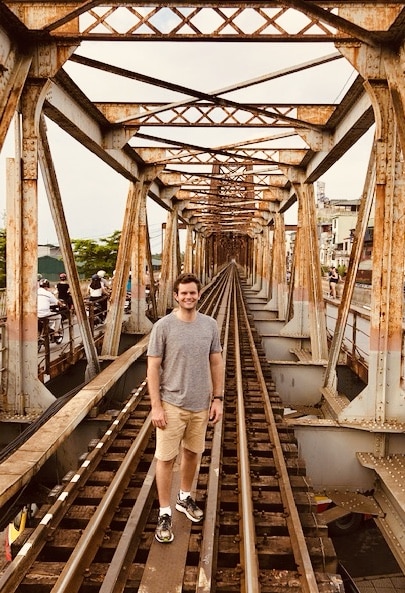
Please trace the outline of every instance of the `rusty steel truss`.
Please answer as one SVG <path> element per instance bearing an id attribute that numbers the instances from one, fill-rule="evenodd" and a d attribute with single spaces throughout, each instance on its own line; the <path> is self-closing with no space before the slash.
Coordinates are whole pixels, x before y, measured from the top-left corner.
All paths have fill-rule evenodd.
<path id="1" fill-rule="evenodd" d="M 37 328 L 36 293 L 39 179 L 43 181 L 70 284 L 88 363 L 87 378 L 94 379 L 100 371 L 99 359 L 84 307 L 65 214 L 66 202 L 52 154 L 48 128 L 51 122 L 128 182 L 126 205 L 102 352 L 103 357 L 116 357 L 122 331 L 126 281 L 132 272 L 132 312 L 124 327 L 128 334 L 147 334 L 153 322 L 145 313 L 145 270 L 152 266 L 146 203 L 151 200 L 167 211 L 159 293 L 152 307 L 155 319 L 173 306 L 172 285 L 181 265 L 179 227 L 187 228 L 182 264 L 208 283 L 222 266 L 235 259 L 262 305 L 262 313 L 278 358 L 272 361 L 278 388 L 287 405 L 322 410 L 323 420 L 294 421 L 310 459 L 320 424 L 325 431 L 325 450 L 332 454 L 335 430 L 347 443 L 348 469 L 340 475 L 354 489 L 375 488 L 376 497 L 384 512 L 380 524 L 401 566 L 405 567 L 404 543 L 405 505 L 401 485 L 405 422 L 403 299 L 405 252 L 405 200 L 403 158 L 405 147 L 405 2 L 308 0 L 188 2 L 10 1 L 0 2 L 0 150 L 12 129 L 15 139 L 15 156 L 7 160 L 7 344 L 2 414 L 21 417 L 42 412 L 54 399 L 37 376 Z M 346 280 L 333 334 L 328 342 L 321 277 L 314 184 L 369 132 L 374 133 Z M 338 390 L 337 371 L 364 240 L 371 214 L 374 228 L 368 376 L 367 386 L 351 401 Z M 158 41 L 162 48 L 176 47 L 177 58 L 164 75 L 154 76 L 150 54 Z M 296 209 L 294 255 L 288 284 L 286 266 L 286 214 Z M 201 76 L 181 67 L 199 47 Z M 234 72 L 236 81 L 219 84 L 213 74 L 221 67 Z M 123 49 L 105 59 L 96 55 L 99 42 Z M 276 68 L 277 55 L 294 47 L 294 62 Z M 328 102 L 318 95 L 322 79 L 331 84 Z M 322 49 L 308 60 L 299 50 L 312 44 Z M 269 68 L 260 75 L 254 66 L 265 55 Z M 109 89 L 127 89 L 112 101 Z M 390 460 L 390 473 L 385 470 L 384 460 Z M 390 479 L 393 470 L 400 478 Z"/>

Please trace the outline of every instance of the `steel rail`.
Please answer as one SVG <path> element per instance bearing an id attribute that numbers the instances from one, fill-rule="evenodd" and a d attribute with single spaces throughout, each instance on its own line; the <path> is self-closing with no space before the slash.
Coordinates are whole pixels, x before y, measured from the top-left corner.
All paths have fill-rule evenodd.
<path id="1" fill-rule="evenodd" d="M 8 564 L 0 578 L 0 593 L 14 593 L 46 543 L 47 539 L 52 531 L 56 529 L 89 477 L 99 460 L 109 447 L 132 411 L 142 399 L 146 385 L 144 382 L 124 406 L 120 413 L 107 430 L 96 446 L 87 456 L 77 471 L 59 494 L 56 500 L 12 561 Z"/>
<path id="2" fill-rule="evenodd" d="M 243 382 L 240 346 L 240 325 L 236 286 L 233 297 L 234 319 L 235 360 L 236 372 L 237 404 L 237 437 L 238 451 L 239 485 L 241 503 L 240 522 L 242 534 L 241 542 L 242 546 L 242 556 L 244 572 L 244 592 L 249 593 L 256 593 L 260 592 L 258 557 L 256 546 L 254 515 L 254 509 L 252 497 L 248 443 L 246 431 L 246 420 L 245 416 Z M 249 330 L 250 328 L 245 316 L 246 326 Z"/>
<path id="3" fill-rule="evenodd" d="M 319 591 L 308 549 L 294 497 L 281 443 L 280 440 L 265 380 L 254 341 L 248 318 L 246 307 L 241 293 L 241 313 L 245 320 L 248 330 L 247 334 L 251 347 L 252 355 L 257 377 L 263 396 L 263 402 L 268 423 L 269 436 L 272 444 L 275 464 L 278 472 L 280 492 L 286 515 L 286 520 L 291 541 L 294 558 L 300 578 L 303 593 L 319 593 Z"/>
<path id="4" fill-rule="evenodd" d="M 100 589 L 98 593 L 123 593 L 131 564 L 134 559 L 141 536 L 141 531 L 144 525 L 145 515 L 151 507 L 151 497 L 155 491 L 155 459 L 149 470 L 118 544 Z M 201 545 L 202 551 L 200 557 L 204 559 L 203 564 L 204 583 L 212 582 L 212 568 L 214 563 L 215 545 L 215 528 L 218 505 L 219 483 L 222 436 L 222 421 L 215 426 L 211 455 L 211 461 L 208 480 L 209 484 L 204 525 L 203 537 Z M 207 286 L 204 291 L 209 297 L 209 302 L 214 302 L 217 313 L 217 321 L 220 333 L 225 323 L 225 332 L 228 328 L 227 318 L 229 314 L 229 301 L 230 283 L 226 281 L 229 274 L 223 274 L 225 279 Z M 227 336 L 224 340 L 224 350 L 226 353 Z M 204 591 L 211 591 L 210 587 Z M 144 506 L 148 507 L 146 512 Z"/>
<path id="5" fill-rule="evenodd" d="M 135 445 L 147 431 L 150 417 L 147 397 L 141 403 L 142 418 L 136 413 L 136 420 L 125 405 L 120 415 L 126 414 L 131 423 L 127 432 L 119 418 L 117 422 L 121 429 L 116 447 L 103 460 L 103 467 L 90 462 L 89 455 L 86 465 L 97 472 L 93 480 L 74 477 L 57 499 L 65 512 L 75 500 L 69 489 L 78 485 L 82 492 L 60 533 L 34 564 L 41 547 L 31 562 L 14 571 L 18 582 L 15 588 L 0 588 L 1 593 L 13 593 L 22 581 L 24 587 L 35 589 L 41 579 L 55 593 L 76 593 L 84 588 L 102 593 L 121 593 L 128 588 L 138 587 L 144 583 L 165 582 L 167 567 L 163 559 L 171 557 L 170 583 L 173 591 L 192 586 L 196 593 L 209 593 L 221 583 L 226 585 L 229 578 L 246 593 L 258 593 L 275 568 L 269 570 L 275 551 L 261 537 L 261 530 L 266 529 L 261 518 L 257 526 L 257 508 L 264 504 L 254 496 L 257 488 L 278 488 L 285 514 L 278 523 L 289 537 L 282 535 L 284 556 L 294 568 L 294 579 L 301 579 L 300 593 L 317 593 L 317 584 L 307 580 L 313 564 L 305 565 L 306 557 L 294 540 L 294 532 L 302 528 L 292 493 L 290 502 L 285 491 L 292 490 L 287 471 L 283 474 L 280 463 L 286 464 L 272 410 L 267 410 L 270 400 L 243 298 L 236 265 L 230 265 L 217 275 L 216 281 L 205 287 L 201 306 L 215 315 L 221 335 L 229 382 L 225 391 L 231 416 L 224 414 L 224 419 L 208 432 L 205 467 L 209 476 L 200 475 L 198 491 L 205 491 L 205 519 L 201 526 L 181 526 L 182 516 L 176 528 L 177 546 L 161 547 L 154 539 L 156 512 L 153 508 L 155 488 L 155 464 L 149 466 L 153 443 L 149 441 L 145 457 L 141 451 L 142 468 L 131 472 L 131 484 L 121 502 L 118 496 L 124 494 L 127 475 L 122 465 L 113 478 L 116 465 Z M 267 439 L 266 452 L 276 457 L 271 464 L 278 474 L 268 482 L 251 483 L 252 460 L 249 454 L 257 442 L 246 428 L 249 424 L 248 407 L 260 408 L 260 432 Z M 58 521 L 43 519 L 50 528 L 45 535 L 49 537 L 59 526 L 62 516 Z M 92 450 L 91 455 L 108 452 L 110 440 Z M 69 549 L 70 557 L 65 565 L 55 559 L 54 547 L 58 557 Z M 229 464 L 233 475 L 223 476 L 223 464 Z M 249 392 L 243 393 L 244 382 L 248 380 Z M 270 523 L 274 511 L 266 507 Z M 239 527 L 240 538 L 234 539 L 229 533 L 236 534 Z M 111 534 L 107 542 L 102 541 L 108 530 Z M 93 516 L 89 504 L 98 506 Z M 267 425 L 271 419 L 274 424 L 271 430 Z M 230 484 L 238 491 L 230 493 Z M 128 507 L 128 500 L 132 501 L 132 512 Z M 78 529 L 83 530 L 77 543 Z M 186 569 L 188 562 L 193 567 L 190 571 Z M 224 513 L 218 512 L 224 502 Z M 117 508 L 121 511 L 111 520 Z M 265 402 L 258 398 L 260 391 Z M 298 543 L 306 547 L 306 540 Z M 259 463 L 267 463 L 266 457 Z"/>
<path id="6" fill-rule="evenodd" d="M 225 268 L 222 272 L 220 272 L 208 286 L 208 290 L 203 293 L 203 296 L 199 310 L 216 318 L 223 302 L 222 295 L 228 284 L 230 275 L 229 268 Z"/>
<path id="7" fill-rule="evenodd" d="M 196 593 L 211 593 L 213 584 L 213 576 L 216 568 L 214 564 L 216 555 L 216 529 L 220 492 L 220 479 L 222 459 L 222 449 L 224 426 L 223 419 L 215 425 L 211 449 L 211 460 L 208 478 L 208 483 L 206 505 L 206 510 L 203 528 L 200 556 L 197 573 Z M 230 305 L 231 293 L 231 282 L 226 283 L 224 296 L 221 300 L 217 317 L 217 321 L 220 331 L 224 328 L 223 345 L 223 357 L 226 365 L 230 335 L 230 319 L 231 309 Z M 226 368 L 223 369 L 225 375 Z M 225 408 L 226 403 L 224 403 L 224 412 Z"/>
<path id="8" fill-rule="evenodd" d="M 145 521 L 145 515 L 150 511 L 151 503 L 151 499 L 156 490 L 155 485 L 156 461 L 154 458 L 148 472 L 122 534 L 102 584 L 98 593 L 123 593 L 127 580 L 129 571 L 138 547 Z"/>
<path id="9" fill-rule="evenodd" d="M 50 593 L 77 593 L 82 583 L 85 571 L 91 563 L 104 536 L 105 530 L 109 523 L 123 492 L 128 485 L 136 463 L 149 439 L 152 430 L 151 411 L 125 457 L 103 498 L 89 522 L 73 552 L 52 589 Z"/>

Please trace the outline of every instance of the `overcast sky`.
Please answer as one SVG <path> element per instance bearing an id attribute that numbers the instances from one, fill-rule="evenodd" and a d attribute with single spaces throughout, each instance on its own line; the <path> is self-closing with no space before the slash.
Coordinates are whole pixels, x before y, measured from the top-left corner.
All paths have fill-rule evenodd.
<path id="1" fill-rule="evenodd" d="M 83 43 L 77 53 L 131 70 L 208 92 L 312 59 L 336 51 L 332 44 L 180 43 L 131 42 L 107 43 Z M 53 124 L 48 122 L 49 142 L 57 174 L 71 238 L 99 238 L 108 236 L 121 227 L 129 183 Z M 356 72 L 342 59 L 326 65 L 226 95 L 233 100 L 259 102 L 265 97 L 270 102 L 301 103 L 331 103 L 339 101 L 355 78 Z M 183 95 L 90 69 L 74 63 L 68 63 L 64 68 L 92 101 L 173 101 L 188 98 Z M 321 180 L 326 182 L 326 196 L 333 199 L 359 198 L 363 189 L 372 136 L 369 131 Z M 264 128 L 250 129 L 176 129 L 154 128 L 149 133 L 170 138 L 181 138 L 196 144 L 211 145 L 222 145 L 242 139 L 266 136 Z M 42 184 L 39 193 L 39 243 L 58 243 Z M 166 222 L 166 212 L 149 201 L 148 210 L 152 248 L 152 253 L 160 250 L 160 230 L 162 222 Z M 5 171 L 5 157 L 13 156 L 13 143 L 10 136 L 1 154 L 0 171 Z M 5 175 L 1 174 L 0 197 L 0 212 L 5 212 Z"/>

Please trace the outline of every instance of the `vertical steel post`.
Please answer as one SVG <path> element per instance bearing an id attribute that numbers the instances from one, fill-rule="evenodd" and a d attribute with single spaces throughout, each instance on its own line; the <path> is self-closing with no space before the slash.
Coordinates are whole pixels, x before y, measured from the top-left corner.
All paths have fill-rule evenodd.
<path id="1" fill-rule="evenodd" d="M 178 257 L 178 250 L 177 246 L 178 236 L 178 210 L 176 204 L 168 214 L 164 244 L 162 256 L 162 264 L 158 303 L 158 315 L 162 316 L 166 315 L 168 309 L 173 308 L 173 283 L 179 272 L 177 267 Z"/>
<path id="2" fill-rule="evenodd" d="M 405 420 L 405 410 L 403 405 L 404 393 L 401 376 L 402 356 L 402 333 L 404 268 L 405 254 L 405 192 L 403 184 L 404 169 L 402 157 L 404 148 L 404 130 L 403 117 L 405 95 L 398 82 L 403 76 L 401 61 L 403 50 L 397 55 L 387 49 L 362 44 L 355 48 L 343 45 L 339 48 L 366 80 L 365 87 L 369 94 L 375 114 L 376 126 L 376 141 L 375 145 L 376 173 L 374 236 L 372 259 L 372 281 L 368 386 L 344 409 L 339 418 L 343 422 L 348 421 L 352 422 L 368 420 L 379 424 L 401 422 Z M 387 439 L 380 439 L 376 444 L 376 453 L 383 456 L 386 452 Z"/>
<path id="3" fill-rule="evenodd" d="M 296 273 L 294 285 L 294 316 L 281 331 L 282 335 L 310 336 L 312 358 L 313 362 L 327 359 L 328 352 L 327 347 L 325 309 L 322 293 L 320 260 L 319 255 L 319 246 L 317 236 L 315 202 L 313 186 L 305 183 L 304 176 L 300 170 L 290 169 L 289 174 L 298 198 L 298 212 L 299 222 L 297 231 L 296 252 Z"/>
<path id="4" fill-rule="evenodd" d="M 279 320 L 286 320 L 287 301 L 288 291 L 287 293 L 286 270 L 286 245 L 285 234 L 284 215 L 278 212 L 274 213 L 274 229 L 272 259 L 272 273 L 271 282 L 272 290 L 271 299 L 264 308 L 268 310 L 277 311 Z"/>
<path id="5" fill-rule="evenodd" d="M 7 208 L 7 313 L 9 364 L 7 397 L 9 410 L 21 415 L 42 412 L 56 399 L 38 379 L 37 275 L 38 255 L 38 127 L 40 110 L 47 90 L 46 80 L 37 80 L 26 84 L 21 100 L 22 119 L 16 124 L 16 154 L 14 174 L 14 186 L 8 185 Z"/>
<path id="6" fill-rule="evenodd" d="M 185 246 L 184 269 L 186 271 L 193 271 L 193 230 L 191 225 L 187 224 L 186 242 Z"/>

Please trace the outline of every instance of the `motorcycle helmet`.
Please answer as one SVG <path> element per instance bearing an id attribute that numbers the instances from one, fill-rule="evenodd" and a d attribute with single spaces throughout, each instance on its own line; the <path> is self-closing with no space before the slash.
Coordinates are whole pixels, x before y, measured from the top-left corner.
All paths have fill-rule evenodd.
<path id="1" fill-rule="evenodd" d="M 97 273 L 97 274 L 100 278 L 104 278 L 106 273 L 104 270 L 99 270 Z"/>
<path id="2" fill-rule="evenodd" d="M 60 281 L 61 280 L 66 280 L 67 278 L 67 277 L 66 273 L 63 273 L 59 274 Z"/>
<path id="3" fill-rule="evenodd" d="M 43 279 L 41 279 L 39 283 L 39 286 L 45 288 L 49 288 L 50 286 L 49 280 L 45 278 Z"/>

